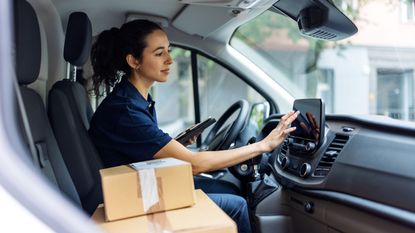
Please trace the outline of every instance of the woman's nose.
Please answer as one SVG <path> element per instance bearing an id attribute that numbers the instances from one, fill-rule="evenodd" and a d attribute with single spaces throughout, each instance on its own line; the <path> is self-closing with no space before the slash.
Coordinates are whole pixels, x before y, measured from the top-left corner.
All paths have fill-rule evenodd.
<path id="1" fill-rule="evenodd" d="M 171 53 L 167 53 L 167 61 L 166 59 L 165 63 L 170 65 L 171 64 L 173 63 L 173 60 L 170 54 Z"/>

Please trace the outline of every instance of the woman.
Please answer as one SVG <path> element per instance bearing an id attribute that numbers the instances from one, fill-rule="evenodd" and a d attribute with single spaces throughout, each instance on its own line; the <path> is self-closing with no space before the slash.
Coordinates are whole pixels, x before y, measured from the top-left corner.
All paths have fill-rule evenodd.
<path id="1" fill-rule="evenodd" d="M 170 55 L 170 44 L 166 34 L 157 24 L 146 20 L 136 20 L 125 24 L 119 29 L 115 28 L 102 32 L 93 46 L 91 54 L 91 59 L 94 72 L 93 78 L 95 90 L 97 94 L 102 83 L 110 85 L 117 84 L 113 90 L 104 100 L 94 114 L 89 131 L 91 137 L 99 152 L 106 167 L 166 157 L 174 157 L 191 163 L 194 174 L 216 170 L 234 165 L 254 157 L 262 153 L 270 151 L 282 143 L 288 133 L 296 129 L 288 127 L 298 114 L 291 112 L 281 118 L 279 125 L 262 141 L 243 147 L 231 150 L 219 151 L 192 152 L 158 128 L 154 103 L 148 91 L 154 82 L 166 82 L 170 71 L 170 66 L 173 62 Z M 235 195 L 223 194 L 208 194 L 216 203 L 236 221 L 239 232 L 250 232 L 249 218 L 245 200 Z"/>

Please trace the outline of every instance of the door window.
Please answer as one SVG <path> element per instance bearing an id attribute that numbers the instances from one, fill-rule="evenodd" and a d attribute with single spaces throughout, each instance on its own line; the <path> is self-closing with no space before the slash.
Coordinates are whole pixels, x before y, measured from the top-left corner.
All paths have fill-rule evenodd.
<path id="1" fill-rule="evenodd" d="M 170 134 L 170 136 L 174 137 L 183 130 L 193 124 L 194 124 L 195 120 L 192 83 L 191 60 L 190 57 L 191 51 L 176 47 L 172 47 L 171 55 L 174 62 L 171 67 L 169 78 L 166 83 L 155 83 L 151 90 L 151 94 L 156 102 L 156 108 L 159 127 L 165 132 Z"/>
<path id="2" fill-rule="evenodd" d="M 253 103 L 266 101 L 255 89 L 254 89 L 248 85 L 234 74 L 219 64 L 210 59 L 198 54 L 197 58 L 198 64 L 198 74 L 199 78 L 198 82 L 200 99 L 200 103 L 201 119 L 205 119 L 209 116 L 215 117 L 217 119 L 223 114 L 225 110 L 238 100 L 243 99 L 247 100 L 250 103 L 251 107 Z"/>
<path id="3" fill-rule="evenodd" d="M 196 119 L 196 114 L 199 114 L 202 121 L 208 117 L 211 116 L 217 119 L 223 114 L 225 110 L 238 100 L 243 99 L 247 100 L 252 107 L 252 103 L 264 102 L 265 100 L 260 94 L 237 76 L 221 65 L 199 53 L 194 61 L 198 64 L 193 66 L 191 56 L 193 51 L 177 47 L 172 47 L 171 55 L 174 62 L 171 67 L 169 79 L 166 83 L 155 83 L 150 92 L 156 102 L 156 107 L 159 127 L 174 137 L 186 128 L 194 124 Z M 192 68 L 197 67 L 199 103 L 194 103 L 194 97 Z M 195 108 L 196 104 L 199 104 L 200 113 L 196 113 Z"/>
<path id="4" fill-rule="evenodd" d="M 400 70 L 386 70 L 380 69 L 377 73 L 377 114 L 389 116 L 396 119 L 414 120 L 414 105 L 415 97 L 413 91 L 414 80 L 413 70 L 408 70 L 404 71 Z"/>

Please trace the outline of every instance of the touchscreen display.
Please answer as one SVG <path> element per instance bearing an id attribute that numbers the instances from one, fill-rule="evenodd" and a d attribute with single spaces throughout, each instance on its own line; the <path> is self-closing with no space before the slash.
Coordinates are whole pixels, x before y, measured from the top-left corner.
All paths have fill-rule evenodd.
<path id="1" fill-rule="evenodd" d="M 300 115 L 296 119 L 290 126 L 296 127 L 295 131 L 291 133 L 291 136 L 302 138 L 318 142 L 320 139 L 322 131 L 321 128 L 323 120 L 324 114 L 324 109 L 322 101 L 319 99 L 302 99 L 298 100 L 295 100 L 293 108 L 294 111 L 300 110 Z"/>

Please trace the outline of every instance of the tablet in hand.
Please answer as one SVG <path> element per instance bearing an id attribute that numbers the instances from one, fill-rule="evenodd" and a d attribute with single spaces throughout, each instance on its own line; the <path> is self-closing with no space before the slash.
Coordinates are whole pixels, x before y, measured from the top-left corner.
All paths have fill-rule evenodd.
<path id="1" fill-rule="evenodd" d="M 184 131 L 179 134 L 179 135 L 175 137 L 175 140 L 183 144 L 187 142 L 194 137 L 200 135 L 205 129 L 211 125 L 216 122 L 216 119 L 209 117 L 204 121 L 194 125 L 190 127 Z"/>

